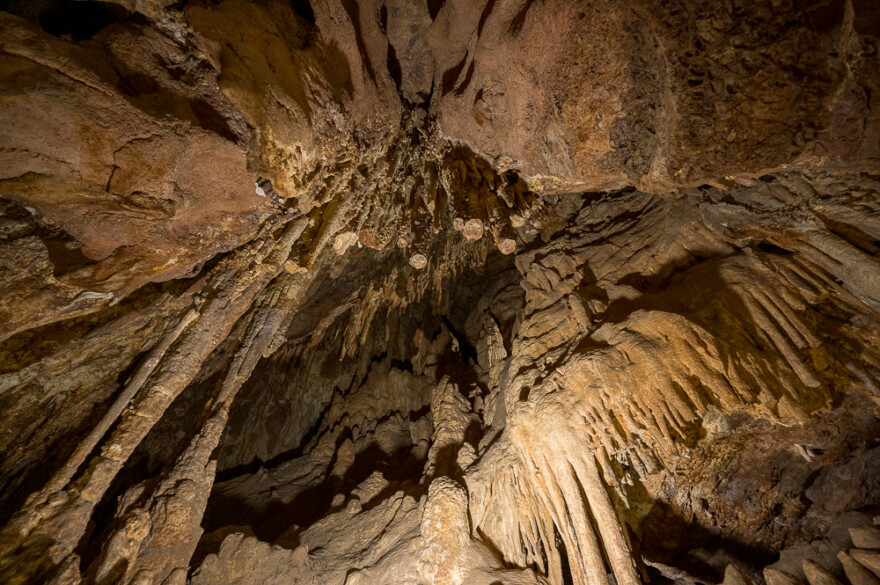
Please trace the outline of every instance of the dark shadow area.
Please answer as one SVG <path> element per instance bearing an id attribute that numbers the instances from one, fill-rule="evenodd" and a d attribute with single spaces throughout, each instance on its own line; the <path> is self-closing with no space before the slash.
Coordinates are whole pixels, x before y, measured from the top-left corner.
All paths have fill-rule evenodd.
<path id="1" fill-rule="evenodd" d="M 563 581 L 563 585 L 573 585 L 573 579 L 567 551 L 565 544 L 558 532 L 558 528 L 554 528 L 554 535 L 556 547 L 559 553 L 561 564 L 561 569 Z"/>
<path id="2" fill-rule="evenodd" d="M 207 130 L 215 133 L 227 140 L 235 143 L 239 141 L 239 137 L 231 129 L 226 118 L 209 103 L 202 99 L 194 99 L 190 101 L 190 106 L 201 127 Z"/>
<path id="3" fill-rule="evenodd" d="M 510 33 L 514 36 L 518 35 L 520 32 L 524 23 L 529 10 L 534 2 L 534 0 L 526 0 L 522 7 L 512 20 L 509 27 Z"/>
<path id="4" fill-rule="evenodd" d="M 354 27 L 356 44 L 364 66 L 370 79 L 375 85 L 376 81 L 376 74 L 370 59 L 363 36 L 361 25 L 360 12 L 360 8 L 354 0 L 341 0 L 343 7 L 348 15 Z"/>
<path id="5" fill-rule="evenodd" d="M 389 42 L 387 49 L 387 68 L 398 92 L 401 90 L 402 76 L 402 71 L 401 66 L 396 54 L 394 47 Z"/>
<path id="6" fill-rule="evenodd" d="M 477 29 L 477 36 L 481 35 L 486 22 L 491 14 L 494 8 L 495 4 L 497 0 L 488 0 L 485 5 L 481 14 Z"/>
<path id="7" fill-rule="evenodd" d="M 758 243 L 756 247 L 760 250 L 766 253 L 781 255 L 786 256 L 793 254 L 793 252 L 769 242 L 763 241 Z"/>
<path id="8" fill-rule="evenodd" d="M 698 524 L 689 522 L 664 502 L 656 502 L 648 515 L 641 521 L 639 528 L 641 538 L 638 544 L 638 550 L 648 562 L 658 562 L 684 571 L 708 584 L 720 583 L 723 578 L 723 571 L 694 556 L 691 551 L 698 549 L 707 550 L 721 550 L 751 566 L 762 567 L 777 561 L 778 553 L 749 545 L 738 540 L 724 537 Z M 648 572 L 657 577 L 659 582 L 669 582 L 648 564 Z"/>
<path id="9" fill-rule="evenodd" d="M 37 465 L 31 465 L 17 469 L 10 474 L 7 481 L 0 488 L 0 525 L 5 524 L 15 512 L 23 506 L 28 496 L 43 487 L 52 476 L 71 455 L 81 440 L 87 436 L 90 430 L 88 426 L 57 438 L 49 446 L 46 451 L 51 454 L 50 458 L 44 459 Z M 115 398 L 115 393 L 103 402 L 94 406 L 85 418 L 86 421 L 97 421 L 109 407 Z M 119 388 L 138 364 L 142 356 L 138 356 L 117 378 Z M 0 411 L 4 410 L 4 401 L 0 399 Z"/>
<path id="10" fill-rule="evenodd" d="M 455 83 L 464 67 L 467 61 L 468 55 L 466 54 L 458 64 L 444 72 L 442 76 L 441 89 L 441 97 L 447 95 L 454 87 Z"/>
<path id="11" fill-rule="evenodd" d="M 435 20 L 440 10 L 443 6 L 445 4 L 445 0 L 427 0 L 429 14 L 432 20 Z"/>
<path id="12" fill-rule="evenodd" d="M 467 70 L 465 77 L 461 83 L 455 88 L 454 92 L 456 96 L 462 95 L 470 83 L 475 69 L 475 61 L 472 60 L 470 65 Z"/>
<path id="13" fill-rule="evenodd" d="M 59 0 L 39 16 L 39 24 L 43 30 L 55 36 L 69 38 L 74 41 L 80 41 L 90 39 L 103 29 L 127 16 L 128 12 L 120 5 L 108 2 L 73 0 Z"/>
<path id="14" fill-rule="evenodd" d="M 304 530 L 333 511 L 332 501 L 337 494 L 346 495 L 378 470 L 391 484 L 368 502 L 362 502 L 364 509 L 370 510 L 395 493 L 402 490 L 418 499 L 424 490 L 418 484 L 425 460 L 414 457 L 409 447 L 402 448 L 391 454 L 385 453 L 378 444 L 374 443 L 359 453 L 343 477 L 331 476 L 321 483 L 304 490 L 289 502 L 271 501 L 265 510 L 254 509 L 245 503 L 215 491 L 211 496 L 203 521 L 206 533 L 231 525 L 249 525 L 259 539 L 268 542 L 275 542 L 286 531 L 295 525 Z M 333 468 L 335 460 L 328 467 L 328 471 Z"/>
<path id="15" fill-rule="evenodd" d="M 290 0 L 290 4 L 295 13 L 301 17 L 306 22 L 311 25 L 316 24 L 316 17 L 313 9 L 310 0 Z"/>

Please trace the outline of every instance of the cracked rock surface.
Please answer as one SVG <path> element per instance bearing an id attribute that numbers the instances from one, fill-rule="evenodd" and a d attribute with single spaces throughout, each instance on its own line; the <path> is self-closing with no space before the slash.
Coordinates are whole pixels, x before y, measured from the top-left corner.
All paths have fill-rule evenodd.
<path id="1" fill-rule="evenodd" d="M 880 585 L 880 9 L 868 0 L 625 2 L 621 0 L 7 0 L 0 7 L 0 581 L 12 585 L 385 585 Z"/>

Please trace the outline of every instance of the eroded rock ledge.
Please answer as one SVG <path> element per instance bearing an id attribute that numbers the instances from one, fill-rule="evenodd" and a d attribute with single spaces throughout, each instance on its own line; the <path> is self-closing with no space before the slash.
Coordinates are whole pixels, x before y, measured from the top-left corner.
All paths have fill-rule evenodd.
<path id="1" fill-rule="evenodd" d="M 189 0 L 13 0 L 0 7 L 0 580 L 12 584 L 164 585 L 573 584 L 877 585 L 880 581 L 880 362 L 880 10 L 867 1 L 629 3 L 550 0 Z"/>

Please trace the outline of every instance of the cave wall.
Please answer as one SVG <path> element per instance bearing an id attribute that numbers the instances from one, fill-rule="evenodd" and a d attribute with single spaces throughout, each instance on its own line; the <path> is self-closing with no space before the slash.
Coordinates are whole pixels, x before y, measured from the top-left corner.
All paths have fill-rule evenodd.
<path id="1" fill-rule="evenodd" d="M 690 584 L 875 585 L 880 577 L 880 484 L 880 125 L 880 11 L 866 0 L 642 3 L 545 0 L 12 1 L 0 4 L 0 540 L 0 576 L 9 583 L 205 585 L 261 583 Z"/>

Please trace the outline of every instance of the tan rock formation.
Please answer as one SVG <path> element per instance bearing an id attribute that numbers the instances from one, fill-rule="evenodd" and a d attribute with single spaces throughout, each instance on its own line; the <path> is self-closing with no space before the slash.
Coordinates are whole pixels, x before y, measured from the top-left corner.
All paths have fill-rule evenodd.
<path id="1" fill-rule="evenodd" d="M 188 0 L 43 0 L 0 5 L 0 408 L 0 581 L 16 585 L 402 584 L 407 585 L 589 584 L 878 585 L 880 533 L 874 523 L 880 495 L 880 12 L 865 0 L 647 3 L 546 0 Z"/>

